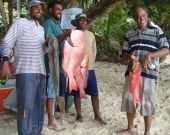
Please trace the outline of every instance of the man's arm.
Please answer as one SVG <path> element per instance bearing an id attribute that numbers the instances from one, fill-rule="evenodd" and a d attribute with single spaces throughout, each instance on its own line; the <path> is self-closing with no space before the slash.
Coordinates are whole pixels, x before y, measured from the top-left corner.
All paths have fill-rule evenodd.
<path id="1" fill-rule="evenodd" d="M 166 55 L 162 57 L 161 57 L 159 61 L 159 63 L 161 63 L 166 59 Z"/>
<path id="2" fill-rule="evenodd" d="M 151 58 L 159 58 L 163 57 L 168 54 L 169 54 L 169 49 L 167 48 L 163 48 L 155 52 L 150 53 L 145 56 L 143 60 L 143 64 L 144 68 L 146 68 L 150 67 L 151 64 L 150 61 Z"/>
<path id="3" fill-rule="evenodd" d="M 3 77 L 6 76 L 7 81 L 10 77 L 11 79 L 11 73 L 9 67 L 9 62 L 8 62 L 10 54 L 11 49 L 14 45 L 18 37 L 20 28 L 20 19 L 18 19 L 14 21 L 7 33 L 3 40 L 2 45 L 2 56 L 3 62 L 2 71 L 2 75 Z"/>
<path id="4" fill-rule="evenodd" d="M 133 61 L 137 61 L 137 58 L 136 58 L 134 53 L 129 54 L 127 51 L 123 51 L 123 58 L 125 58 L 127 60 Z"/>
<path id="5" fill-rule="evenodd" d="M 66 37 L 69 37 L 73 29 L 68 29 L 70 30 L 66 30 L 62 35 L 57 38 L 57 39 L 59 46 L 62 42 L 62 41 L 66 39 Z"/>

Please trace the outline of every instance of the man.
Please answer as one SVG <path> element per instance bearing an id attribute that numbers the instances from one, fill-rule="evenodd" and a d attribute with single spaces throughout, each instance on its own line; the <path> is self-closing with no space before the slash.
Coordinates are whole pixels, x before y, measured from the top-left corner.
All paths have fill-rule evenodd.
<path id="1" fill-rule="evenodd" d="M 62 55 L 64 44 L 65 38 L 68 36 L 70 36 L 71 30 L 71 29 L 64 32 L 64 34 L 62 28 L 61 30 L 60 21 L 61 17 L 63 8 L 61 2 L 54 0 L 53 0 L 49 3 L 48 8 L 48 9 L 50 16 L 50 18 L 45 21 L 43 25 L 45 33 L 46 36 L 50 36 L 52 34 L 55 36 L 57 41 L 58 41 L 59 47 L 59 51 L 60 51 L 59 55 L 59 59 L 60 69 L 57 70 L 60 70 L 60 85 L 59 96 L 58 100 L 61 114 L 61 118 L 65 120 L 69 123 L 73 123 L 73 122 L 68 116 L 65 110 L 64 103 L 64 95 L 66 92 L 66 79 L 64 76 L 62 69 Z M 48 61 L 48 57 L 49 56 L 45 55 L 45 59 L 46 71 L 48 75 L 47 86 L 47 95 L 48 95 L 46 103 L 47 107 L 48 115 L 48 128 L 56 131 L 63 130 L 64 128 L 56 124 L 54 116 L 54 107 L 56 96 L 54 88 L 50 74 Z"/>
<path id="2" fill-rule="evenodd" d="M 151 22 L 148 18 L 148 17 L 147 13 L 145 9 L 141 7 L 139 7 L 133 12 L 133 17 L 136 22 L 138 26 L 138 27 L 134 29 L 129 31 L 126 35 L 125 41 L 124 44 L 123 53 L 124 57 L 128 59 L 129 61 L 127 70 L 125 76 L 125 81 L 121 111 L 125 111 L 127 114 L 128 125 L 127 129 L 124 130 L 118 133 L 118 135 L 132 134 L 134 133 L 133 128 L 133 124 L 136 110 L 133 103 L 133 99 L 132 95 L 129 91 L 129 85 L 130 87 L 129 78 L 129 71 L 131 70 L 132 64 L 133 61 L 137 61 L 141 62 L 142 66 L 143 66 L 141 74 L 140 94 L 140 98 L 142 102 L 141 104 L 141 108 L 140 112 L 141 114 L 144 118 L 145 128 L 144 135 L 149 135 L 152 119 L 152 115 L 156 114 L 155 113 L 156 107 L 156 90 L 158 70 L 156 70 L 150 69 L 152 64 L 157 65 L 159 65 L 159 58 L 164 58 L 169 52 L 169 45 L 167 39 L 164 34 L 161 28 Z"/>
<path id="3" fill-rule="evenodd" d="M 89 66 L 88 64 L 89 75 L 87 84 L 88 84 L 87 88 L 85 89 L 85 93 L 91 96 L 91 99 L 94 112 L 94 120 L 100 123 L 101 124 L 108 124 L 100 117 L 99 108 L 99 104 L 98 91 L 96 78 L 94 70 L 94 64 L 96 56 L 96 41 L 94 36 L 93 33 L 87 30 L 86 29 L 87 25 L 90 21 L 90 19 L 88 19 L 85 13 L 80 13 L 75 16 L 75 19 L 72 20 L 71 23 L 73 26 L 77 27 L 78 30 L 82 30 L 83 32 L 85 48 L 85 52 L 89 57 Z M 83 117 L 81 113 L 81 105 L 80 92 L 78 89 L 77 91 L 73 90 L 72 93 L 74 96 L 74 102 L 77 113 L 77 118 L 75 119 L 79 122 L 81 122 L 83 121 Z"/>
<path id="4" fill-rule="evenodd" d="M 45 42 L 44 36 L 44 32 L 43 27 L 39 24 L 38 20 L 40 19 L 44 9 L 46 5 L 45 3 L 38 0 L 32 0 L 28 5 L 29 17 L 16 19 L 10 28 L 3 40 L 2 45 L 2 54 L 3 62 L 2 75 L 7 77 L 7 81 L 11 76 L 8 59 L 9 57 L 11 48 L 14 46 L 15 70 L 16 78 L 17 100 L 17 107 L 18 111 L 17 113 L 18 117 L 17 118 L 18 134 L 21 135 L 33 135 L 31 134 L 39 135 L 41 134 L 44 120 L 44 105 L 46 97 L 46 91 L 45 87 L 46 81 L 46 75 L 44 63 L 44 57 L 43 46 Z"/>

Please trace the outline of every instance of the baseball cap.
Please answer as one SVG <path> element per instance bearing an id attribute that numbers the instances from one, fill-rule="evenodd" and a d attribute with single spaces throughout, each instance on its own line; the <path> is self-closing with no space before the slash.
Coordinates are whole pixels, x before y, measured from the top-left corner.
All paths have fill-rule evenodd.
<path id="1" fill-rule="evenodd" d="M 40 4 L 42 4 L 42 5 L 45 10 L 46 6 L 46 3 L 44 2 L 42 2 L 38 0 L 33 0 L 29 2 L 28 7 L 36 6 Z"/>

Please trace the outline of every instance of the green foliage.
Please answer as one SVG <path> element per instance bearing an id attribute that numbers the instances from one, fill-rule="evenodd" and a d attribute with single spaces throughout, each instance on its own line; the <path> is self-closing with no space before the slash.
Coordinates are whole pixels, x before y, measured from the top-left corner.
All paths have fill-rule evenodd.
<path id="1" fill-rule="evenodd" d="M 121 52 L 121 48 L 119 48 L 111 44 L 101 43 L 103 42 L 99 43 L 98 42 L 97 49 L 97 58 L 101 60 L 108 60 L 115 59 L 119 59 L 119 53 Z"/>
<path id="2" fill-rule="evenodd" d="M 4 26 L 3 22 L 2 21 L 2 16 L 0 12 L 0 27 Z M 6 2 L 4 2 L 4 7 L 6 10 L 7 12 L 8 3 Z M 8 14 L 7 13 L 7 15 L 8 15 Z"/>
<path id="3" fill-rule="evenodd" d="M 97 22 L 91 27 L 91 31 L 92 31 L 98 35 L 96 39 L 97 45 L 97 57 L 101 59 L 118 59 L 121 49 L 123 45 L 124 40 L 124 36 L 127 31 L 135 27 L 135 23 L 134 23 L 133 19 L 129 18 L 127 14 L 128 9 L 129 10 L 126 4 L 124 4 L 116 8 L 106 16 L 101 19 Z M 118 42 L 120 45 L 120 47 L 116 47 L 118 46 L 112 42 Z"/>
<path id="4" fill-rule="evenodd" d="M 25 17 L 27 15 L 27 11 L 26 7 L 22 7 L 24 8 L 21 8 L 20 12 L 19 12 L 14 9 L 13 12 L 13 20 L 15 20 L 18 16 L 19 14 L 21 18 L 22 17 Z M 7 8 L 8 4 L 6 1 L 4 4 L 4 7 L 6 12 L 7 20 L 9 18 L 8 14 L 7 10 L 8 12 Z M 4 26 L 2 21 L 2 17 L 0 13 L 0 27 Z"/>
<path id="5" fill-rule="evenodd" d="M 28 13 L 27 9 L 28 8 L 24 7 L 22 8 L 21 8 L 20 12 L 20 16 L 23 17 L 25 17 Z"/>

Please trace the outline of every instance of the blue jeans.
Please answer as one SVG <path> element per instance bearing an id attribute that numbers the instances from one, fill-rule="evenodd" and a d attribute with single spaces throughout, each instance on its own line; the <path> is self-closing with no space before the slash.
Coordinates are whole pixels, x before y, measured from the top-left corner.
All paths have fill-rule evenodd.
<path id="1" fill-rule="evenodd" d="M 42 130 L 44 119 L 44 106 L 46 98 L 46 76 L 41 74 L 37 74 L 29 73 L 31 74 L 25 73 L 27 74 L 18 74 L 16 75 L 16 79 L 17 99 L 17 105 L 18 111 L 17 116 L 18 114 L 17 121 L 18 131 L 18 135 L 30 135 L 34 134 L 36 135 L 40 135 Z"/>

